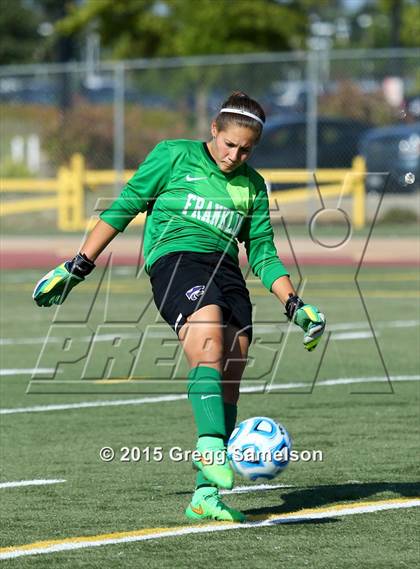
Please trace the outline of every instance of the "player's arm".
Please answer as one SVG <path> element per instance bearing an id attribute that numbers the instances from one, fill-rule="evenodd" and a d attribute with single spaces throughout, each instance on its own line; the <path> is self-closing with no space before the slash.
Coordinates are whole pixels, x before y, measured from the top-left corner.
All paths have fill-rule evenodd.
<path id="1" fill-rule="evenodd" d="M 63 303 L 72 288 L 83 281 L 92 271 L 95 267 L 94 261 L 118 233 L 124 230 L 131 220 L 140 212 L 146 211 L 149 203 L 165 186 L 170 177 L 171 165 L 169 153 L 166 143 L 160 143 L 149 155 L 121 192 L 120 196 L 100 215 L 100 219 L 88 237 L 78 253 L 72 260 L 66 261 L 45 275 L 36 285 L 33 293 L 33 297 L 37 305 L 46 307 Z"/>
<path id="2" fill-rule="evenodd" d="M 260 186 L 255 199 L 252 210 L 245 223 L 239 239 L 244 241 L 250 266 L 254 274 L 259 277 L 266 288 L 275 294 L 275 295 L 285 307 L 285 313 L 288 318 L 304 330 L 304 347 L 310 352 L 318 345 L 325 328 L 325 317 L 315 306 L 306 304 L 297 296 L 286 269 L 280 260 L 274 242 L 274 235 L 270 219 L 267 192 L 264 186 Z"/>
<path id="3" fill-rule="evenodd" d="M 33 294 L 33 298 L 38 306 L 48 307 L 54 304 L 62 304 L 74 286 L 82 282 L 92 271 L 95 267 L 94 261 L 118 233 L 119 231 L 100 219 L 81 248 L 79 253 L 72 259 L 64 262 L 41 278 L 36 285 Z"/>
<path id="4" fill-rule="evenodd" d="M 274 281 L 271 287 L 271 290 L 276 297 L 278 298 L 281 303 L 285 305 L 290 295 L 293 296 L 297 294 L 288 275 L 283 275 L 285 276 L 280 277 Z"/>
<path id="5" fill-rule="evenodd" d="M 84 255 L 93 262 L 115 237 L 119 232 L 119 230 L 110 225 L 101 219 L 100 219 L 95 226 L 80 249 L 80 253 Z"/>
<path id="6" fill-rule="evenodd" d="M 269 216 L 269 208 L 267 194 L 264 186 L 257 193 L 252 208 L 244 222 L 238 237 L 239 241 L 243 241 L 246 249 L 249 264 L 254 275 L 261 279 L 262 283 L 268 290 L 272 291 L 272 285 L 279 277 L 288 276 L 288 272 L 278 256 L 274 243 L 274 235 Z"/>

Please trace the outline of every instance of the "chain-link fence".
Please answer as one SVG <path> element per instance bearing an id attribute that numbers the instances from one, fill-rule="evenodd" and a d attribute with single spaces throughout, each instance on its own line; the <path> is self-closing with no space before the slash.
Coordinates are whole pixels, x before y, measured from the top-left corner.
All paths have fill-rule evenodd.
<path id="1" fill-rule="evenodd" d="M 124 170 L 136 167 L 159 140 L 170 138 L 191 138 L 206 139 L 209 135 L 209 125 L 224 99 L 234 90 L 243 90 L 261 102 L 268 118 L 264 136 L 251 161 L 257 168 L 348 168 L 357 154 L 364 153 L 370 172 L 396 171 L 394 190 L 408 193 L 419 188 L 420 162 L 420 50 L 416 49 L 362 51 L 319 51 L 273 54 L 123 61 L 93 66 L 81 63 L 28 66 L 0 67 L 1 142 L 0 155 L 2 177 L 51 176 L 77 152 L 83 154 L 88 168 Z M 371 189 L 379 191 L 384 178 L 371 176 Z"/>
<path id="2" fill-rule="evenodd" d="M 164 138 L 207 138 L 210 120 L 230 91 L 240 88 L 259 100 L 265 108 L 269 119 L 263 153 L 272 166 L 287 167 L 346 166 L 355 152 L 362 132 L 370 127 L 418 121 L 420 116 L 420 50 L 343 51 L 211 57 L 121 62 L 91 66 L 80 64 L 2 67 L 0 71 L 0 96 L 2 116 L 1 162 L 18 162 L 32 144 L 32 160 L 26 161 L 28 168 L 55 167 L 65 162 L 74 151 L 82 151 L 91 166 L 96 168 L 135 167 L 156 142 Z M 32 137 L 39 137 L 40 165 L 34 158 L 36 142 Z"/>

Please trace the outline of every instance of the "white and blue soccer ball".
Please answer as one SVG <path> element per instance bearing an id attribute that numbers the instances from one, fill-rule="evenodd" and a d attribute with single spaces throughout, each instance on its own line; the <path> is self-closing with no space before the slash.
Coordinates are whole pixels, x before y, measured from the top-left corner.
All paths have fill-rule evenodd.
<path id="1" fill-rule="evenodd" d="M 292 446 L 291 438 L 284 426 L 267 417 L 254 417 L 243 421 L 234 429 L 228 442 L 227 455 L 234 470 L 240 475 L 248 480 L 266 479 L 271 480 L 280 474 L 289 463 Z"/>

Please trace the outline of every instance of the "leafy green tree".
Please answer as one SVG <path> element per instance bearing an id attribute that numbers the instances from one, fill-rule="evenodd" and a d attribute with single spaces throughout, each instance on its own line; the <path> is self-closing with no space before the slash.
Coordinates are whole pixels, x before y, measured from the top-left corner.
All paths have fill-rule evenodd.
<path id="1" fill-rule="evenodd" d="M 374 3 L 366 2 L 360 6 L 359 10 L 353 13 L 351 18 L 352 28 L 352 47 L 378 48 L 401 47 L 420 47 L 420 5 L 418 0 L 379 0 Z M 360 26 L 361 17 L 371 17 L 371 23 L 365 27 Z"/>
<path id="2" fill-rule="evenodd" d="M 410 2 L 405 2 L 401 15 L 401 20 L 400 37 L 401 45 L 408 47 L 420 47 L 420 5 L 417 0 Z"/>
<path id="3" fill-rule="evenodd" d="M 57 61 L 68 61 L 77 57 L 75 39 L 71 36 L 64 36 L 54 30 L 55 22 L 65 17 L 70 7 L 74 6 L 77 0 L 31 0 L 31 2 L 23 0 L 1 0 L 0 7 L 0 64 L 35 63 Z"/>
<path id="4" fill-rule="evenodd" d="M 147 57 L 165 57 L 277 51 L 285 51 L 294 48 L 304 48 L 308 21 L 296 1 L 284 6 L 273 0 L 126 0 L 88 0 L 85 4 L 72 10 L 69 15 L 58 23 L 57 29 L 64 34 L 74 34 L 93 28 L 100 36 L 102 46 L 109 49 L 113 57 L 125 59 Z M 210 68 L 197 66 L 181 69 L 157 91 L 184 95 L 189 92 L 194 98 L 197 136 L 205 137 L 208 127 L 208 99 L 209 91 L 225 80 L 223 70 L 216 65 Z M 236 77 L 236 87 L 244 83 L 243 69 L 230 68 L 229 83 Z M 258 83 L 252 93 L 257 95 Z M 148 77 L 153 76 L 153 72 L 148 72 Z M 156 82 L 160 82 L 157 73 Z"/>
<path id="5" fill-rule="evenodd" d="M 274 0 L 132 0 L 119 1 L 111 0 L 88 0 L 85 4 L 73 9 L 70 14 L 59 23 L 58 28 L 61 32 L 69 34 L 81 31 L 94 24 L 103 44 L 111 48 L 113 56 L 120 58 L 152 57 L 159 56 L 180 56 L 271 51 L 282 51 L 305 46 L 304 42 L 307 26 L 306 17 L 295 1 L 284 7 Z"/>
<path id="6" fill-rule="evenodd" d="M 25 6 L 22 0 L 15 0 L 11 1 L 3 0 L 1 4 L 0 15 L 0 64 L 4 65 L 31 61 L 39 43 L 40 37 L 37 30 L 40 22 L 39 16 L 32 10 Z"/>
<path id="7" fill-rule="evenodd" d="M 420 4 L 418 0 L 367 0 L 355 2 L 344 0 L 333 2 L 321 2 L 317 0 L 298 0 L 299 5 L 303 12 L 307 13 L 310 23 L 320 22 L 331 24 L 331 47 L 336 48 L 365 48 L 414 47 L 420 46 Z"/>

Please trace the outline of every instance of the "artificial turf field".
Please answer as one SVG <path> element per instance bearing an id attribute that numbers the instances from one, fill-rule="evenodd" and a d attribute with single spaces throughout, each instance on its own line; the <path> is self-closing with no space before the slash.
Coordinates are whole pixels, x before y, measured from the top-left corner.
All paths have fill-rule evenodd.
<path id="1" fill-rule="evenodd" d="M 97 547 L 75 540 L 66 543 L 74 549 L 42 554 L 43 546 L 28 545 L 29 555 L 3 561 L 5 567 L 147 567 L 194 567 L 198 565 L 303 568 L 415 567 L 418 561 L 416 507 L 394 509 L 420 496 L 418 480 L 419 326 L 418 272 L 413 268 L 362 267 L 358 280 L 375 333 L 376 343 L 354 280 L 355 267 L 304 267 L 304 298 L 325 310 L 330 336 L 312 355 L 303 350 L 299 329 L 289 332 L 278 302 L 250 277 L 249 286 L 255 307 L 255 340 L 250 352 L 250 364 L 242 384 L 251 391 L 271 383 L 270 393 L 242 393 L 238 419 L 264 414 L 284 423 L 293 437 L 295 449 L 322 450 L 324 460 L 293 463 L 265 489 L 255 482 L 253 489 L 225 497 L 230 504 L 250 515 L 255 524 L 242 528 L 212 532 L 218 523 L 207 523 L 201 533 L 193 533 L 184 513 L 195 479 L 189 461 L 174 462 L 169 455 L 170 448 L 194 449 L 195 436 L 189 404 L 182 396 L 186 369 L 169 328 L 157 319 L 146 277 L 135 278 L 135 268 L 125 267 L 108 272 L 96 271 L 88 281 L 75 289 L 60 310 L 36 308 L 30 296 L 34 284 L 45 271 L 5 271 L 2 276 L 2 320 L 1 433 L 2 481 L 63 480 L 59 484 L 1 487 L 2 548 L 53 540 L 60 549 L 68 538 L 102 536 Z M 163 460 L 123 461 L 121 447 L 162 448 Z M 342 516 L 342 507 L 364 507 L 367 503 L 391 509 Z M 99 450 L 106 445 L 115 449 L 116 458 L 107 464 L 99 459 Z M 303 511 L 305 517 L 274 523 L 277 516 Z M 273 525 L 257 525 L 271 516 Z M 134 380 L 121 381 L 131 370 Z M 252 485 L 237 478 L 237 486 Z M 14 551 L 1 549 L 0 556 Z M 392 380 L 388 382 L 384 365 Z"/>

